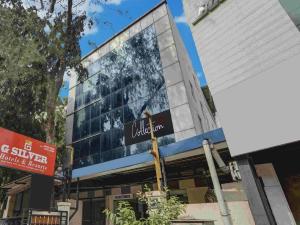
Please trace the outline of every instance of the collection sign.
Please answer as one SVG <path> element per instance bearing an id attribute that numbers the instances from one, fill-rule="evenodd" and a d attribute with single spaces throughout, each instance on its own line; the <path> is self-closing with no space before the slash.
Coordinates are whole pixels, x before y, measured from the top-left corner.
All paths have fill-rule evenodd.
<path id="1" fill-rule="evenodd" d="M 151 133 L 150 126 L 148 118 L 138 120 L 125 124 L 124 128 L 125 138 L 125 145 L 129 145 L 145 141 L 151 139 Z M 172 121 L 170 111 L 168 110 L 161 113 L 153 115 L 152 118 L 153 127 L 154 135 L 157 137 L 159 137 L 174 133 Z"/>
<path id="2" fill-rule="evenodd" d="M 0 128 L 0 166 L 26 171 L 27 172 L 40 174 L 49 176 L 53 176 L 56 157 L 56 147 L 54 146 L 14 132 L 7 130 L 3 128 Z"/>

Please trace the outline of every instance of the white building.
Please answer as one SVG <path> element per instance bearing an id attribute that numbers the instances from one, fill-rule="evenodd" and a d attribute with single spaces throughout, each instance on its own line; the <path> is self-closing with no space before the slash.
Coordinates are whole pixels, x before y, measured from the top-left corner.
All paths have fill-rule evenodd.
<path id="1" fill-rule="evenodd" d="M 299 158 L 300 122 L 299 118 L 300 112 L 299 98 L 300 94 L 300 35 L 299 31 L 300 19 L 300 0 L 251 0 L 247 1 L 235 0 L 220 1 L 216 0 L 183 0 L 186 17 L 191 28 L 209 86 L 212 94 L 231 154 L 238 159 L 245 186 L 248 195 L 253 216 L 257 224 L 293 224 L 299 224 L 300 220 L 299 176 L 300 172 L 299 163 L 295 158 Z M 262 185 L 256 178 L 261 177 Z M 256 166 L 256 171 L 252 169 Z"/>

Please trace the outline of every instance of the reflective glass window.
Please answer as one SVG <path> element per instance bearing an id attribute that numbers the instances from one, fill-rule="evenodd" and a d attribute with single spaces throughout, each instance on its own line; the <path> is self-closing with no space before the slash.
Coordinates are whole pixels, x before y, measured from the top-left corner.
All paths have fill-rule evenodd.
<path id="1" fill-rule="evenodd" d="M 101 151 L 103 152 L 107 151 L 111 149 L 111 132 L 104 132 L 106 133 L 102 133 L 101 136 Z"/>
<path id="2" fill-rule="evenodd" d="M 90 154 L 94 154 L 98 153 L 99 155 L 100 151 L 100 135 L 98 135 L 96 136 L 91 138 L 90 141 Z"/>
<path id="3" fill-rule="evenodd" d="M 104 74 L 101 74 L 100 77 L 100 84 L 101 96 L 104 97 L 110 94 L 110 87 L 109 76 Z"/>
<path id="4" fill-rule="evenodd" d="M 96 118 L 91 120 L 91 134 L 95 134 L 100 132 L 100 117 L 98 117 Z"/>
<path id="5" fill-rule="evenodd" d="M 111 135 L 112 143 L 112 149 L 117 148 L 123 146 L 125 142 L 124 141 L 124 134 L 123 130 L 119 129 L 113 129 L 112 132 L 112 137 Z"/>
<path id="6" fill-rule="evenodd" d="M 129 146 L 125 146 L 124 142 L 124 124 L 143 117 L 146 110 L 154 114 L 167 110 L 169 106 L 158 45 L 153 24 L 121 45 L 105 55 L 87 67 L 89 77 L 83 83 L 76 85 L 76 91 L 75 110 L 81 109 L 74 114 L 73 139 L 77 150 L 74 162 L 74 168 L 78 168 L 93 164 L 147 151 L 151 148 L 151 142 L 147 141 Z M 172 142 L 172 136 L 159 139 L 161 145 Z"/>
<path id="7" fill-rule="evenodd" d="M 110 113 L 106 113 L 106 114 L 101 115 L 100 126 L 101 132 L 105 132 L 110 130 L 112 127 L 111 119 L 111 115 Z"/>
<path id="8" fill-rule="evenodd" d="M 90 149 L 89 141 L 87 138 L 85 141 L 84 139 L 81 143 L 80 148 L 80 156 L 81 158 L 89 155 L 89 147 Z"/>
<path id="9" fill-rule="evenodd" d="M 103 104 L 101 106 L 101 113 L 106 113 L 110 111 L 112 107 L 111 106 L 111 96 L 109 95 L 110 96 L 106 96 L 103 101 Z"/>
<path id="10" fill-rule="evenodd" d="M 123 129 L 124 126 L 123 121 L 124 123 L 123 114 L 123 108 L 119 108 L 115 110 L 111 113 L 111 119 L 112 127 L 115 128 L 119 129 Z"/>
<path id="11" fill-rule="evenodd" d="M 111 96 L 111 103 L 112 109 L 122 106 L 123 95 L 123 91 L 121 90 L 117 92 L 114 92 Z"/>

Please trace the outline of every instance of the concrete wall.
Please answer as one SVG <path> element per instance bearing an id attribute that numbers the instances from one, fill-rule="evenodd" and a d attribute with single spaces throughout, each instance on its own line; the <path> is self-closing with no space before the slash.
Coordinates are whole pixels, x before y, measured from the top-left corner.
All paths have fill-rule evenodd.
<path id="1" fill-rule="evenodd" d="M 180 35 L 175 23 L 172 18 L 172 15 L 170 11 L 168 11 L 170 20 L 172 33 L 174 38 L 176 48 L 179 62 L 179 65 L 181 69 L 183 79 L 183 83 L 186 89 L 186 92 L 193 120 L 195 127 L 196 135 L 210 130 L 216 129 L 217 127 L 214 117 L 211 112 L 204 96 L 202 90 L 200 86 L 199 80 L 194 70 L 190 59 L 186 49 Z"/>
<path id="2" fill-rule="evenodd" d="M 247 1 L 233 0 L 226 0 L 199 22 L 193 25 L 201 1 L 195 0 L 184 0 L 185 10 L 203 66 L 208 83 L 213 96 L 222 126 L 232 155 L 234 156 L 300 140 L 300 125 L 299 121 L 300 105 L 296 103 L 300 94 L 299 84 L 300 80 L 299 72 L 300 52 L 300 33 L 278 0 L 251 0 Z"/>
<path id="3" fill-rule="evenodd" d="M 78 209 L 76 213 L 72 219 L 70 221 L 70 225 L 80 225 L 82 224 L 83 208 L 83 202 L 81 201 L 79 201 Z M 71 207 L 74 208 L 76 207 L 76 200 L 71 200 L 71 205 L 72 203 Z M 71 216 L 75 211 L 71 209 L 71 212 L 70 210 Z"/>
<path id="4" fill-rule="evenodd" d="M 199 204 L 190 204 L 186 205 L 186 211 L 183 217 L 191 217 L 195 219 L 212 220 L 214 220 L 214 224 L 217 225 L 223 225 L 222 218 L 220 213 L 218 204 L 216 203 L 203 203 Z M 241 201 L 237 202 L 228 202 L 228 207 L 231 213 L 232 225 L 255 225 L 255 223 L 251 214 L 251 212 L 247 201 Z"/>

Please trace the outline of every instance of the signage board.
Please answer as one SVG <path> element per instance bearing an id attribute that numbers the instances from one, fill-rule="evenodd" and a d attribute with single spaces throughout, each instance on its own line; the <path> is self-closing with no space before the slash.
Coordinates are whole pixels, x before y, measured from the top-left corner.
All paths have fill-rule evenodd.
<path id="1" fill-rule="evenodd" d="M 125 145 L 129 145 L 145 141 L 151 139 L 151 135 L 150 126 L 148 118 L 145 118 L 138 120 L 128 123 L 124 125 L 125 141 Z M 154 134 L 157 137 L 159 137 L 174 133 L 172 121 L 170 111 L 168 110 L 161 113 L 153 115 L 152 118 Z"/>
<path id="2" fill-rule="evenodd" d="M 14 132 L 8 130 L 0 127 L 0 166 L 11 168 L 28 172 L 40 174 L 49 176 L 53 176 L 56 157 L 56 147 L 54 146 Z"/>

